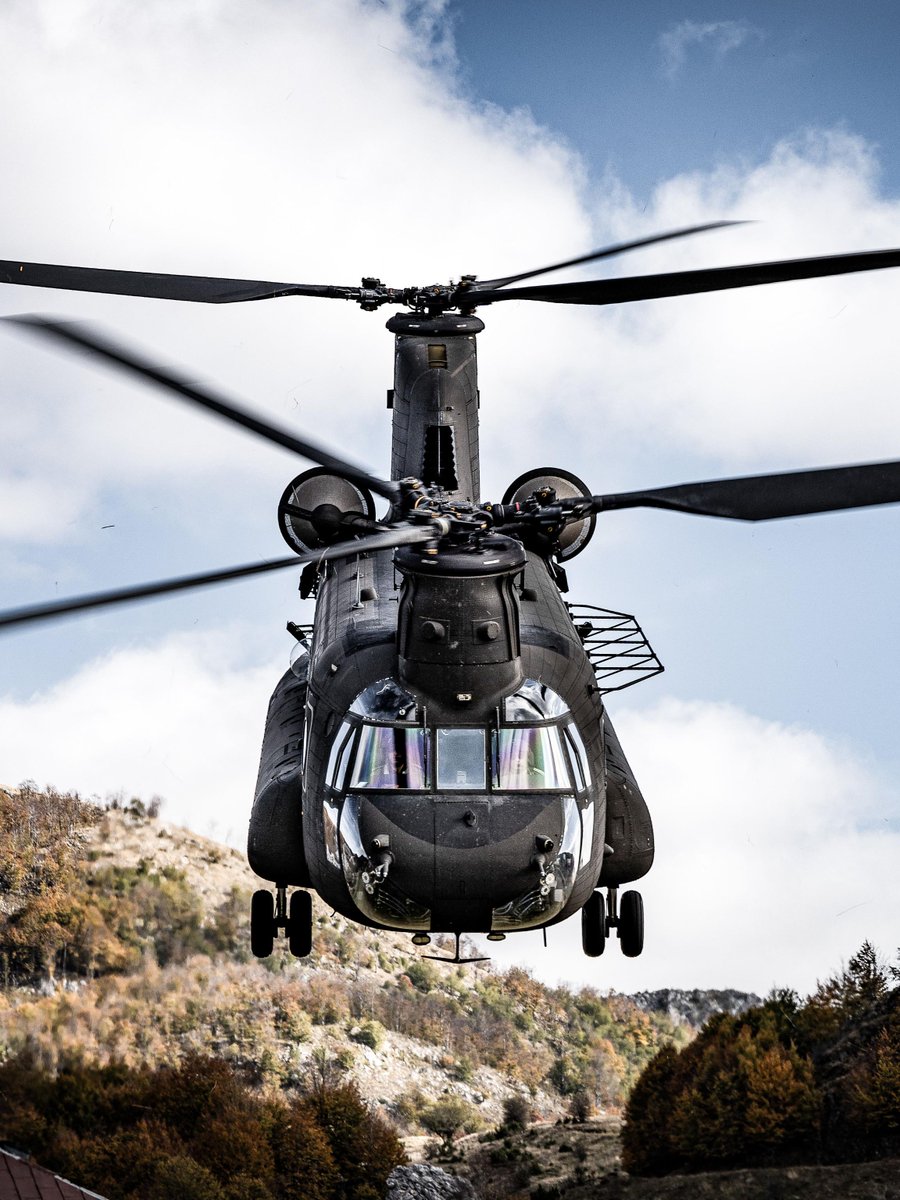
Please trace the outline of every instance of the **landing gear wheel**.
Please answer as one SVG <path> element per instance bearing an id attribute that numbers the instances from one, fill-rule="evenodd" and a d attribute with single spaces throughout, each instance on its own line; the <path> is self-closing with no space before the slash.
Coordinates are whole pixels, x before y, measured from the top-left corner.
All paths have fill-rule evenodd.
<path id="1" fill-rule="evenodd" d="M 273 895 L 264 889 L 254 892 L 251 901 L 251 951 L 257 958 L 266 958 L 272 954 L 274 945 L 275 925 L 275 904 Z"/>
<path id="2" fill-rule="evenodd" d="M 644 913 L 641 893 L 634 891 L 629 891 L 624 893 L 621 899 L 618 930 L 623 956 L 634 958 L 641 954 L 644 942 Z"/>
<path id="3" fill-rule="evenodd" d="M 287 930 L 290 951 L 293 956 L 301 958 L 306 957 L 311 953 L 312 945 L 312 901 L 310 893 L 299 889 L 291 894 Z"/>
<path id="4" fill-rule="evenodd" d="M 583 951 L 587 957 L 598 957 L 604 952 L 607 928 L 605 899 L 602 892 L 594 891 L 582 909 L 582 935 Z"/>

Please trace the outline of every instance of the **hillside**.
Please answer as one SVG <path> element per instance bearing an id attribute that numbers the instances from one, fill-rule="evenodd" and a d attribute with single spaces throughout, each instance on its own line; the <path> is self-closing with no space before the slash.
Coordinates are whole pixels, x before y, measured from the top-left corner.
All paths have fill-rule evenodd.
<path id="1" fill-rule="evenodd" d="M 406 936 L 367 932 L 316 906 L 313 955 L 296 961 L 280 948 L 264 963 L 250 957 L 247 927 L 248 896 L 259 884 L 239 852 L 167 823 L 137 800 L 102 810 L 70 796 L 27 788 L 0 792 L 0 819 L 4 834 L 0 865 L 0 1042 L 5 1056 L 25 1048 L 51 1071 L 73 1054 L 102 1064 L 116 1059 L 131 1065 L 176 1062 L 189 1051 L 215 1054 L 246 1071 L 263 1087 L 299 1087 L 317 1062 L 327 1061 L 356 1081 L 364 1097 L 411 1133 L 422 1133 L 417 1117 L 427 1105 L 450 1093 L 472 1106 L 474 1123 L 489 1126 L 500 1121 L 504 1098 L 528 1094 L 538 1115 L 551 1120 L 565 1112 L 573 1094 L 586 1090 L 599 1107 L 616 1112 L 643 1067 L 663 1045 L 684 1046 L 696 1031 L 666 1014 L 645 1010 L 624 996 L 544 987 L 519 968 L 500 973 L 485 964 L 444 967 L 416 955 Z"/>
<path id="2" fill-rule="evenodd" d="M 221 1078 L 238 1111 L 282 1112 L 285 1102 L 308 1124 L 321 1091 L 366 1121 L 355 1095 L 402 1134 L 414 1160 L 443 1140 L 442 1166 L 470 1178 L 481 1200 L 512 1197 L 643 1200 L 659 1195 L 839 1197 L 848 1194 L 887 1196 L 892 1161 L 843 1168 L 784 1164 L 895 1153 L 900 1116 L 897 1062 L 900 970 L 881 966 L 869 946 L 805 1002 L 784 991 L 761 1001 L 743 993 L 663 990 L 630 996 L 543 986 L 522 969 L 497 970 L 488 964 L 442 966 L 417 955 L 405 935 L 373 934 L 315 905 L 314 954 L 298 962 L 281 947 L 263 963 L 250 956 L 246 910 L 257 881 L 241 853 L 169 823 L 138 799 L 99 807 L 68 794 L 25 786 L 0 793 L 0 1072 L 40 1093 L 45 1079 L 90 1089 L 127 1086 L 135 1096 L 155 1096 L 157 1072 L 231 1072 Z M 9 1126 L 19 1140 L 42 1134 L 46 1148 L 72 1146 L 72 1131 L 48 1136 L 47 1114 L 30 1099 Z M 209 1168 L 184 1163 L 196 1142 L 172 1127 L 167 1169 L 201 1172 Z M 633 1175 L 623 1173 L 619 1130 L 625 1109 L 624 1161 Z M 109 1067 L 114 1074 L 92 1084 L 90 1072 Z M 225 1187 L 228 1200 L 246 1193 Z"/>

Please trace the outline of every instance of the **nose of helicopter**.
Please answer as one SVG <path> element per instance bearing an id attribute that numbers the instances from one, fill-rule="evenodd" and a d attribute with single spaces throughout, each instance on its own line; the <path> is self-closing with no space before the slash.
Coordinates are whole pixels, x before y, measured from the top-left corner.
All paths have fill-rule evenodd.
<path id="1" fill-rule="evenodd" d="M 341 818 L 344 875 L 356 905 L 366 916 L 387 927 L 448 932 L 489 932 L 493 929 L 526 928 L 546 921 L 563 907 L 572 890 L 581 832 L 573 797 L 499 794 L 453 797 L 347 796 Z"/>

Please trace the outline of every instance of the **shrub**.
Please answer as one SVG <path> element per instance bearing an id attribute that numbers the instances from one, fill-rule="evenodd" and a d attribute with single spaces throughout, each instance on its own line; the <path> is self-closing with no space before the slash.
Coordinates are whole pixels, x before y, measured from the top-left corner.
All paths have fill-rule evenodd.
<path id="1" fill-rule="evenodd" d="M 368 1020 L 350 1030 L 350 1037 L 356 1042 L 378 1052 L 383 1043 L 386 1031 L 381 1023 L 375 1020 Z"/>
<path id="2" fill-rule="evenodd" d="M 533 1118 L 533 1113 L 531 1104 L 526 1097 L 517 1094 L 503 1099 L 503 1127 L 512 1130 L 524 1130 L 531 1122 Z"/>
<path id="3" fill-rule="evenodd" d="M 406 974 L 413 986 L 423 992 L 429 992 L 436 986 L 439 977 L 436 968 L 429 961 L 422 959 L 411 961 L 406 970 Z"/>
<path id="4" fill-rule="evenodd" d="M 580 1089 L 571 1096 L 569 1103 L 569 1114 L 576 1123 L 583 1123 L 589 1120 L 594 1111 L 594 1105 L 588 1090 Z"/>

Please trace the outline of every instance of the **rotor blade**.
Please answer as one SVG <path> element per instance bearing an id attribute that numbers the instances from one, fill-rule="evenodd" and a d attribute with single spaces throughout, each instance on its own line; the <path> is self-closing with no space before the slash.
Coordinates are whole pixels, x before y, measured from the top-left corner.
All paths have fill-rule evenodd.
<path id="1" fill-rule="evenodd" d="M 594 512 L 637 507 L 654 507 L 695 514 L 749 521 L 758 521 L 900 502 L 900 460 L 839 467 L 691 483 L 651 490 L 591 497 Z"/>
<path id="2" fill-rule="evenodd" d="M 584 255 L 548 266 L 499 279 L 473 282 L 465 291 L 469 295 L 483 291 L 501 288 L 513 283 L 564 268 L 619 255 L 643 247 L 700 233 L 725 227 L 744 224 L 749 222 L 724 220 L 680 229 L 639 239 L 612 245 Z"/>
<path id="3" fill-rule="evenodd" d="M 93 331 L 82 325 L 34 315 L 21 315 L 2 319 L 31 330 L 48 339 L 55 340 L 112 364 L 131 374 L 154 382 L 185 399 L 251 431 L 328 469 L 333 470 L 391 500 L 395 499 L 400 492 L 396 485 L 379 479 L 329 452 L 315 443 L 301 438 L 216 395 L 209 389 L 201 389 L 118 343 Z"/>
<path id="4" fill-rule="evenodd" d="M 295 284 L 291 283 L 89 268 L 0 260 L 0 283 L 119 295 L 210 303 L 230 303 L 266 299 L 292 295 L 347 299 L 357 299 L 361 290 L 357 287 Z"/>
<path id="5" fill-rule="evenodd" d="M 73 597 L 63 600 L 17 608 L 0 613 L 0 628 L 37 622 L 102 607 L 128 603 L 225 582 L 313 562 L 322 562 L 429 540 L 437 536 L 434 529 L 426 525 L 400 527 L 304 554 L 116 589 L 109 591 Z"/>
<path id="6" fill-rule="evenodd" d="M 780 261 L 776 262 L 645 275 L 610 279 L 476 292 L 473 297 L 479 305 L 507 300 L 528 300 L 571 304 L 606 305 L 693 294 L 795 280 L 874 270 L 900 266 L 900 249 L 886 250 Z"/>

